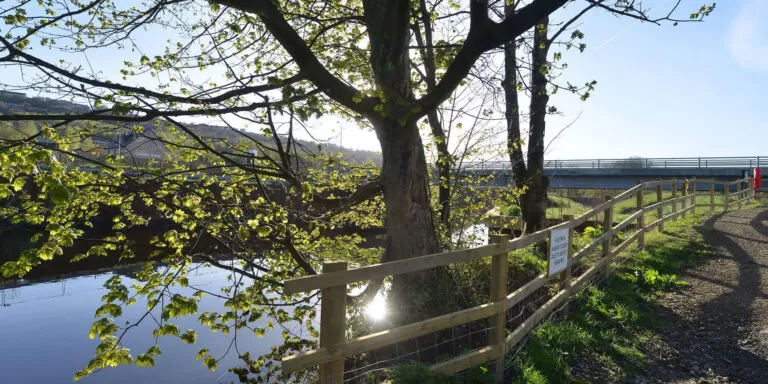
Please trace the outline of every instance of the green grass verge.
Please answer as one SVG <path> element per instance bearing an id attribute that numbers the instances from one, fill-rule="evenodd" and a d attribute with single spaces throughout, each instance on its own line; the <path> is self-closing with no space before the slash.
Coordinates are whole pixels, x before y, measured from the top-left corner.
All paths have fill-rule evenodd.
<path id="1" fill-rule="evenodd" d="M 575 310 L 559 321 L 544 323 L 534 330 L 527 343 L 511 363 L 514 374 L 514 383 L 539 383 L 587 382 L 573 375 L 571 365 L 577 356 L 592 360 L 594 365 L 601 367 L 615 375 L 622 375 L 642 367 L 645 356 L 642 346 L 653 338 L 654 320 L 648 316 L 648 308 L 660 294 L 686 284 L 677 278 L 677 273 L 700 258 L 706 256 L 708 251 L 701 236 L 692 227 L 705 218 L 702 214 L 666 224 L 666 233 L 651 232 L 646 235 L 646 248 L 641 251 L 629 251 L 618 257 L 623 263 L 601 286 L 590 286 L 577 295 L 572 305 Z"/>
<path id="2" fill-rule="evenodd" d="M 708 254 L 708 249 L 694 227 L 706 219 L 708 212 L 702 212 L 696 215 L 666 223 L 664 233 L 654 231 L 646 234 L 646 249 L 638 251 L 633 248 L 618 256 L 614 272 L 599 286 L 589 286 L 577 295 L 570 306 L 573 310 L 558 321 L 547 321 L 535 329 L 522 349 L 506 362 L 512 373 L 512 383 L 531 383 L 535 384 L 572 382 L 579 383 L 589 382 L 574 375 L 572 367 L 575 362 L 589 360 L 593 366 L 620 377 L 640 369 L 645 362 L 644 345 L 655 337 L 653 332 L 655 325 L 649 309 L 661 294 L 685 285 L 677 276 L 680 271 Z M 408 365 L 394 369 L 392 383 L 484 383 L 494 380 L 487 367 L 477 367 L 464 376 L 452 377 L 431 375 L 424 366 Z M 510 262 L 517 267 L 535 272 L 542 271 L 545 267 L 539 255 L 530 250 L 522 250 L 511 255 Z M 655 195 L 648 203 L 655 202 Z"/>
<path id="3" fill-rule="evenodd" d="M 562 219 L 563 215 L 569 215 L 578 216 L 589 211 L 591 208 L 570 198 L 554 194 L 548 194 L 548 207 L 546 211 L 547 218 L 552 219 Z M 520 216 L 520 209 L 515 205 L 508 205 L 500 209 L 500 214 L 507 216 Z"/>
<path id="4" fill-rule="evenodd" d="M 589 198 L 598 195 L 615 195 L 618 191 L 589 190 L 568 191 L 556 190 L 548 194 L 549 202 L 547 212 L 547 219 L 562 219 L 564 215 L 572 215 L 577 217 L 591 210 L 592 206 L 578 202 L 577 197 Z M 614 205 L 614 222 L 621 222 L 637 211 L 637 203 L 636 196 Z M 703 212 L 709 212 L 710 206 L 710 197 L 707 191 L 699 191 L 698 193 L 703 195 L 696 197 L 696 203 Z M 658 203 L 656 190 L 645 190 L 643 194 L 643 207 Z M 501 215 L 519 216 L 520 212 L 517 207 L 511 205 L 501 208 Z M 715 210 L 720 211 L 725 200 L 723 192 L 716 192 L 714 198 Z M 646 215 L 645 222 L 649 223 L 658 219 L 658 213 L 654 211 Z M 672 199 L 672 192 L 666 189 L 662 194 L 662 200 Z M 667 215 L 673 212 L 672 206 L 668 205 L 663 208 L 663 214 Z M 731 195 L 729 201 L 732 205 L 737 199 Z M 595 219 L 603 220 L 599 214 Z M 682 196 L 679 190 L 675 196 Z M 603 200 L 596 200 L 595 205 Z"/>

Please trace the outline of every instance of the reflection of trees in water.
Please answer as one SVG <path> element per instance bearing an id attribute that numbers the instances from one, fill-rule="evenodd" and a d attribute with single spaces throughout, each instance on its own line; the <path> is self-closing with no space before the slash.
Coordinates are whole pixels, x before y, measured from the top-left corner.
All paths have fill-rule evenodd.
<path id="1" fill-rule="evenodd" d="M 0 307 L 7 307 L 11 305 L 7 302 L 19 300 L 21 293 L 19 289 L 28 286 L 49 283 L 53 284 L 59 282 L 62 296 L 66 296 L 68 291 L 69 280 L 76 278 L 81 278 L 92 277 L 94 280 L 103 279 L 105 275 L 118 275 L 134 279 L 136 279 L 136 275 L 141 269 L 141 265 L 137 264 L 123 267 L 108 268 L 97 270 L 87 270 L 70 273 L 58 276 L 30 279 L 0 280 Z"/>
<path id="2" fill-rule="evenodd" d="M 0 289 L 0 307 L 6 307 L 11 305 L 6 302 L 8 301 L 17 299 L 19 296 L 19 291 L 15 288 L 9 288 L 5 289 Z"/>

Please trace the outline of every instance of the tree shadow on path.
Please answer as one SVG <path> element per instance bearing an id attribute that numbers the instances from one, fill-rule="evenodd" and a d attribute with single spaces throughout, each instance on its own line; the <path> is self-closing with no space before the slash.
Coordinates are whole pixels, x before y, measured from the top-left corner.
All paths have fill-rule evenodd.
<path id="1" fill-rule="evenodd" d="M 716 215 L 697 228 L 709 245 L 716 251 L 716 255 L 707 259 L 682 274 L 682 279 L 689 282 L 690 286 L 677 293 L 666 295 L 659 305 L 653 305 L 650 312 L 655 319 L 656 331 L 664 345 L 653 347 L 648 356 L 651 361 L 650 373 L 645 377 L 662 382 L 707 382 L 768 383 L 768 362 L 750 340 L 750 336 L 768 328 L 768 316 L 756 302 L 768 303 L 768 271 L 763 273 L 762 265 L 768 265 L 768 254 L 764 251 L 768 237 L 768 227 L 764 224 L 768 218 L 768 210 L 747 210 Z M 752 320 L 763 317 L 762 324 L 757 324 Z"/>

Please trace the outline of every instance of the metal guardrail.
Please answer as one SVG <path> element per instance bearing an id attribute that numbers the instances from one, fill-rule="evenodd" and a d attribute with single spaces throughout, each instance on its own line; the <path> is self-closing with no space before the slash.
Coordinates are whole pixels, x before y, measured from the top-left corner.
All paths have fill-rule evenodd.
<path id="1" fill-rule="evenodd" d="M 545 160 L 544 169 L 619 169 L 672 168 L 740 168 L 768 167 L 768 156 L 755 156 L 753 157 L 701 157 L 679 158 L 635 158 L 613 159 L 584 159 L 562 160 Z M 464 169 L 489 170 L 507 170 L 512 168 L 510 161 L 493 160 L 465 164 Z"/>

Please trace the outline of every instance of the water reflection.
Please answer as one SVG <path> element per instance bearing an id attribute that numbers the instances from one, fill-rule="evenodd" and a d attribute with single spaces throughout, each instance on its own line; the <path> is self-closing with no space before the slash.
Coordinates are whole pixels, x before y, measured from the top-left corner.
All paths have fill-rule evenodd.
<path id="1" fill-rule="evenodd" d="M 461 230 L 455 231 L 452 236 L 452 241 L 456 244 L 460 244 L 464 247 L 473 247 L 486 245 L 489 237 L 489 227 L 485 224 L 473 224 Z"/>
<path id="2" fill-rule="evenodd" d="M 24 281 L 10 285 L 0 286 L 0 384 L 37 383 L 70 383 L 74 374 L 90 360 L 99 341 L 87 337 L 96 310 L 101 304 L 101 297 L 106 291 L 103 287 L 104 282 L 116 273 L 109 272 L 38 283 Z M 196 316 L 188 316 L 174 321 L 180 330 L 193 329 L 199 332 L 196 345 L 188 345 L 173 337 L 161 337 L 158 341 L 163 353 L 157 357 L 155 368 L 138 368 L 134 366 L 123 366 L 100 371 L 81 381 L 87 383 L 224 383 L 238 382 L 237 377 L 227 372 L 226 368 L 239 365 L 238 353 L 248 352 L 257 356 L 269 351 L 271 346 L 280 344 L 282 328 L 278 327 L 259 338 L 247 329 L 228 335 L 212 333 L 200 325 Z M 228 272 L 220 269 L 199 268 L 188 276 L 191 285 L 214 291 L 227 284 Z M 155 323 L 145 322 L 129 333 L 124 344 L 136 355 L 145 351 L 155 342 L 151 335 Z M 223 357 L 216 372 L 211 372 L 195 359 L 197 352 L 204 347 L 209 349 L 212 356 Z M 146 304 L 140 302 L 124 309 L 123 315 L 116 320 L 118 324 L 136 321 L 146 310 Z M 204 295 L 199 304 L 199 311 L 223 311 L 223 300 L 210 295 Z M 290 331 L 301 335 L 301 327 L 296 324 L 282 324 Z M 129 285 L 134 281 L 122 270 L 124 284 Z M 262 328 L 269 319 L 264 319 L 251 325 Z M 191 295 L 189 288 L 179 288 L 175 292 Z"/>

